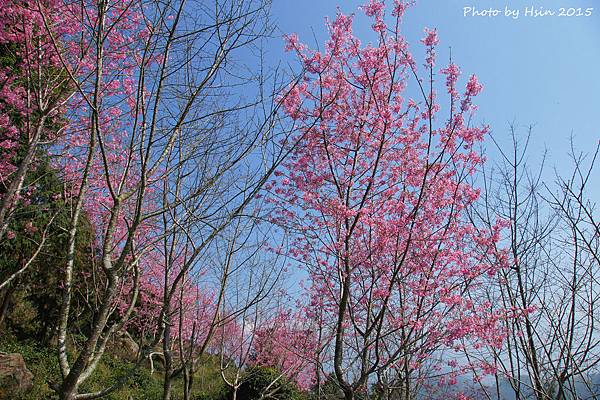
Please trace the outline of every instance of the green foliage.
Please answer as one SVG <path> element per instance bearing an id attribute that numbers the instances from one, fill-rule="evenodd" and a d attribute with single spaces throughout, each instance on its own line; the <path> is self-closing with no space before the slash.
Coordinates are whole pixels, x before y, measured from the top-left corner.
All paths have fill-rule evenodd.
<path id="1" fill-rule="evenodd" d="M 220 364 L 220 360 L 219 356 L 209 354 L 205 354 L 200 359 L 194 375 L 194 383 L 193 387 L 195 390 L 192 398 L 196 400 L 227 400 L 228 389 L 221 377 Z M 183 386 L 183 384 L 180 380 L 176 385 L 177 388 L 179 385 Z"/>
<path id="2" fill-rule="evenodd" d="M 23 356 L 27 367 L 34 375 L 33 387 L 29 392 L 19 395 L 11 395 L 10 400 L 29 400 L 52 399 L 56 398 L 54 391 L 50 388 L 50 382 L 57 383 L 61 380 L 56 351 L 42 343 L 29 339 L 22 340 L 10 331 L 4 330 L 0 333 L 0 352 L 19 353 Z M 158 369 L 151 375 L 148 366 L 143 366 L 133 372 L 122 388 L 102 398 L 110 400 L 158 400 L 162 398 L 163 384 L 163 373 Z M 218 357 L 207 355 L 202 360 L 194 378 L 192 398 L 196 400 L 227 400 L 228 391 L 220 376 Z M 111 354 L 105 354 L 94 373 L 81 387 L 81 391 L 95 391 L 104 389 L 113 384 L 119 379 L 132 371 L 134 364 L 118 358 Z M 181 378 L 173 381 L 172 400 L 183 400 L 183 383 Z M 2 395 L 0 389 L 0 399 L 7 398 Z M 288 399 L 301 399 L 295 396 Z"/>
<path id="3" fill-rule="evenodd" d="M 48 383 L 53 382 L 57 384 L 61 373 L 58 368 L 57 354 L 46 347 L 30 340 L 20 341 L 13 335 L 2 333 L 0 341 L 0 351 L 12 353 L 19 353 L 24 357 L 27 368 L 34 374 L 33 387 L 29 392 L 10 398 L 16 400 L 34 400 L 55 398 L 55 394 Z M 149 369 L 141 368 L 132 374 L 126 385 L 120 389 L 103 398 L 113 400 L 129 399 L 140 400 L 160 399 L 162 394 L 162 380 L 159 374 L 150 375 Z M 81 389 L 91 391 L 103 389 L 110 385 L 132 368 L 133 364 L 108 356 L 102 360 L 93 376 L 85 384 Z"/>
<path id="4" fill-rule="evenodd" d="M 322 383 L 321 390 L 321 397 L 328 400 L 335 400 L 344 398 L 344 394 L 334 376 L 328 375 L 324 382 Z"/>
<path id="5" fill-rule="evenodd" d="M 51 399 L 54 393 L 48 384 L 50 380 L 56 381 L 56 378 L 60 376 L 58 366 L 56 353 L 49 349 L 31 340 L 19 341 L 12 333 L 3 331 L 0 335 L 0 351 L 11 353 L 21 353 L 27 367 L 34 375 L 33 382 L 33 388 L 28 392 L 18 396 L 14 394 L 10 399 L 19 400 L 28 400 Z"/>
<path id="6" fill-rule="evenodd" d="M 308 397 L 298 389 L 295 384 L 291 382 L 276 369 L 269 367 L 256 366 L 246 370 L 242 378 L 243 382 L 237 392 L 237 400 L 259 400 L 262 395 L 264 399 L 282 400 L 304 400 Z M 229 399 L 233 399 L 232 394 Z"/>
<path id="7" fill-rule="evenodd" d="M 220 390 L 215 390 L 204 392 L 206 391 L 202 391 L 193 395 L 193 400 L 227 400 L 229 395 L 227 388 L 223 385 L 221 385 Z"/>
<path id="8" fill-rule="evenodd" d="M 14 238 L 0 241 L 0 281 L 4 279 L 17 270 L 33 255 L 45 235 L 47 240 L 35 261 L 24 274 L 12 282 L 9 288 L 0 293 L 0 304 L 5 297 L 7 302 L 5 309 L 13 310 L 6 316 L 8 327 L 22 338 L 32 338 L 48 342 L 54 333 L 61 299 L 61 286 L 62 272 L 66 263 L 67 231 L 70 215 L 65 201 L 60 195 L 65 186 L 51 166 L 48 157 L 40 156 L 35 166 L 26 176 L 25 185 L 33 193 L 27 201 L 19 205 L 8 229 L 14 233 Z M 92 304 L 88 304 L 90 297 L 81 289 L 87 286 L 86 279 L 92 275 L 93 245 L 93 232 L 90 224 L 84 215 L 78 232 L 75 264 L 78 271 L 75 295 L 73 325 L 76 331 L 84 331 L 86 323 L 90 321 Z"/>
<path id="9" fill-rule="evenodd" d="M 138 400 L 155 399 L 160 399 L 162 394 L 162 382 L 160 374 L 151 375 L 149 370 L 143 368 L 139 368 L 130 376 L 125 385 L 120 389 L 103 398 L 112 400 L 129 399 Z M 134 364 L 109 356 L 105 356 L 92 376 L 81 388 L 81 392 L 101 390 L 117 382 L 117 379 L 130 373 Z"/>

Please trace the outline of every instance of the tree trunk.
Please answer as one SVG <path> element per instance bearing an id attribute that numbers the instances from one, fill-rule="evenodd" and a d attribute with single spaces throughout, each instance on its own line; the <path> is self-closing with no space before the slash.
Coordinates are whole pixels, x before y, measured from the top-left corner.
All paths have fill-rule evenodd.
<path id="1" fill-rule="evenodd" d="M 163 400 L 170 400 L 171 396 L 172 386 L 172 355 L 170 347 L 170 341 L 171 337 L 170 324 L 167 323 L 167 325 L 164 330 L 163 341 L 164 371 L 163 398 Z"/>
<path id="2" fill-rule="evenodd" d="M 5 318 L 8 313 L 8 306 L 10 302 L 10 298 L 14 290 L 12 285 L 9 285 L 9 286 L 1 290 L 0 291 L 0 331 L 2 327 L 2 323 L 3 323 Z"/>

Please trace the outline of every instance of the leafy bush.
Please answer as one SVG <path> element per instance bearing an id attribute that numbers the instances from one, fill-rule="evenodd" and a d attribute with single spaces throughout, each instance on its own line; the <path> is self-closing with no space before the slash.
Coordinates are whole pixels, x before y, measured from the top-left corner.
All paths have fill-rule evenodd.
<path id="1" fill-rule="evenodd" d="M 57 352 L 45 343 L 31 339 L 21 339 L 22 331 L 17 334 L 4 328 L 0 333 L 0 351 L 11 353 L 20 353 L 23 357 L 27 367 L 34 374 L 33 387 L 29 392 L 18 395 L 12 395 L 9 400 L 28 400 L 55 399 L 56 395 L 50 387 L 49 382 L 60 383 L 60 375 Z M 162 398 L 163 384 L 163 377 L 160 371 L 150 375 L 150 370 L 143 366 L 133 373 L 121 388 L 102 398 L 110 400 L 153 400 Z M 207 355 L 202 359 L 195 376 L 195 382 L 192 394 L 192 398 L 196 400 L 228 400 L 228 391 L 221 378 L 218 361 L 214 356 Z M 110 353 L 106 353 L 91 377 L 81 386 L 81 392 L 102 390 L 114 383 L 129 372 L 134 364 L 128 361 L 121 359 Z M 173 381 L 172 399 L 179 400 L 183 398 L 183 383 L 181 378 Z M 76 338 L 70 336 L 76 342 L 82 340 L 81 336 Z"/>
<path id="2" fill-rule="evenodd" d="M 24 341 L 17 341 L 15 336 L 9 332 L 3 331 L 0 335 L 0 350 L 9 353 L 21 353 L 27 367 L 34 375 L 33 382 L 33 388 L 26 393 L 13 397 L 14 400 L 30 400 L 49 399 L 53 398 L 53 392 L 48 383 L 50 379 L 57 379 L 60 375 L 56 353 L 44 347 L 33 341 L 28 340 Z"/>
<path id="3" fill-rule="evenodd" d="M 3 332 L 0 336 L 0 351 L 12 353 L 20 353 L 23 357 L 27 367 L 34 374 L 33 386 L 31 390 L 16 397 L 12 397 L 11 400 L 34 400 L 55 398 L 54 391 L 49 387 L 49 382 L 59 382 L 60 372 L 58 368 L 57 353 L 38 343 L 30 340 L 18 341 L 14 335 Z M 149 370 L 141 368 L 134 372 L 124 387 L 103 398 L 114 400 L 130 399 L 137 400 L 147 400 L 160 399 L 162 395 L 162 381 L 160 375 L 151 376 Z M 89 381 L 83 386 L 81 390 L 102 390 L 128 371 L 132 364 L 106 355 Z"/>
<path id="4" fill-rule="evenodd" d="M 306 400 L 305 394 L 299 390 L 295 384 L 291 382 L 276 369 L 270 367 L 256 366 L 246 370 L 242 378 L 243 382 L 237 391 L 236 400 L 257 400 L 261 398 L 261 395 L 268 399 L 293 400 Z M 233 395 L 231 392 L 228 399 L 233 399 Z"/>

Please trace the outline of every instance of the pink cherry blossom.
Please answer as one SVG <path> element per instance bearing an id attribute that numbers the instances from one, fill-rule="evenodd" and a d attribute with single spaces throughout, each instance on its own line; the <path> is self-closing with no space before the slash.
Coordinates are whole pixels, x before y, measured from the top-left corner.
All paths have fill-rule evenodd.
<path id="1" fill-rule="evenodd" d="M 453 112 L 450 120 L 439 117 L 442 107 L 438 102 L 433 81 L 421 87 L 430 88 L 418 101 L 406 98 L 405 88 L 418 83 L 409 78 L 419 71 L 402 36 L 391 28 L 381 30 L 383 2 L 372 1 L 362 8 L 374 21 L 372 28 L 380 38 L 377 44 L 362 45 L 352 30 L 352 17 L 338 13 L 336 19 L 328 23 L 330 36 L 320 51 L 309 49 L 294 36 L 292 49 L 305 64 L 320 60 L 318 67 L 308 68 L 303 86 L 292 88 L 283 103 L 286 112 L 299 127 L 295 138 L 299 143 L 271 184 L 269 200 L 277 208 L 272 220 L 287 231 L 294 233 L 288 254 L 304 267 L 310 278 L 305 313 L 321 331 L 321 346 L 332 351 L 320 355 L 334 370 L 342 388 L 368 378 L 342 374 L 349 368 L 376 368 L 407 358 L 414 360 L 415 369 L 439 347 L 454 349 L 464 340 L 502 346 L 501 313 L 497 314 L 465 296 L 466 288 L 478 286 L 505 265 L 506 255 L 503 250 L 497 251 L 501 224 L 489 230 L 473 227 L 466 212 L 478 200 L 480 191 L 469 183 L 484 161 L 478 149 L 487 132 L 487 128 L 466 123 L 474 110 L 473 101 L 482 88 L 475 77 L 470 79 L 463 95 L 457 89 L 461 70 L 453 63 L 441 71 L 446 77 L 446 90 L 452 95 L 448 107 Z M 425 29 L 427 79 L 434 79 L 435 46 L 439 43 L 436 29 Z M 411 340 L 419 336 L 419 346 L 406 353 L 401 346 L 403 340 Z M 377 344 L 379 335 L 390 338 L 385 345 Z M 394 336 L 406 331 L 409 337 Z"/>

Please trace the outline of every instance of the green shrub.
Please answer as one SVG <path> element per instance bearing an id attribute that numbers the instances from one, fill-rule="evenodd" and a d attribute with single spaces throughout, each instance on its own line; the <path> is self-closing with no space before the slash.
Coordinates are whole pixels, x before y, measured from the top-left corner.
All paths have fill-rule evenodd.
<path id="1" fill-rule="evenodd" d="M 101 390 L 110 386 L 116 383 L 118 379 L 131 373 L 128 379 L 126 383 L 119 389 L 111 393 L 103 398 L 113 400 L 129 399 L 138 400 L 145 400 L 160 399 L 162 396 L 162 383 L 161 376 L 157 374 L 151 375 L 149 370 L 142 368 L 137 369 L 132 374 L 133 363 L 121 360 L 110 355 L 106 354 L 92 376 L 84 384 L 81 389 L 82 392 L 89 391 Z"/>
<path id="2" fill-rule="evenodd" d="M 238 388 L 237 395 L 237 400 L 259 400 L 263 394 L 267 399 L 287 400 L 306 400 L 305 394 L 298 389 L 296 385 L 285 377 L 282 377 L 280 372 L 276 368 L 256 366 L 247 369 L 242 377 L 243 381 L 242 385 Z M 229 399 L 233 398 L 231 393 Z"/>
<path id="3" fill-rule="evenodd" d="M 18 395 L 12 395 L 9 400 L 36 400 L 57 399 L 55 393 L 50 387 L 49 382 L 60 383 L 60 371 L 58 365 L 58 357 L 55 349 L 42 342 L 31 339 L 22 339 L 23 331 L 16 333 L 5 329 L 0 332 L 0 351 L 11 353 L 20 353 L 23 357 L 27 367 L 33 374 L 33 387 L 29 392 Z M 122 387 L 102 398 L 110 400 L 158 400 L 162 399 L 163 383 L 163 377 L 160 371 L 156 371 L 151 375 L 149 370 L 145 365 L 133 372 Z M 228 391 L 220 376 L 219 361 L 218 357 L 207 355 L 202 358 L 194 377 L 194 384 L 192 394 L 192 398 L 196 400 L 228 400 Z M 134 364 L 106 352 L 93 374 L 84 383 L 80 388 L 80 392 L 88 392 L 102 390 L 115 383 L 122 377 L 129 373 Z M 173 382 L 172 400 L 183 400 L 183 384 L 181 376 Z M 74 335 L 76 343 L 85 339 L 80 336 Z M 296 397 L 278 397 L 276 398 L 297 399 Z M 288 393 L 287 388 L 281 393 Z"/>
<path id="4" fill-rule="evenodd" d="M 14 395 L 13 400 L 28 400 L 51 399 L 54 393 L 47 382 L 52 379 L 57 382 L 60 375 L 58 368 L 57 354 L 47 348 L 41 346 L 37 343 L 29 340 L 23 341 L 17 341 L 14 335 L 9 332 L 3 332 L 0 336 L 0 351 L 11 353 L 21 353 L 27 367 L 34 375 L 33 382 L 33 388 L 29 391 L 20 395 Z"/>

